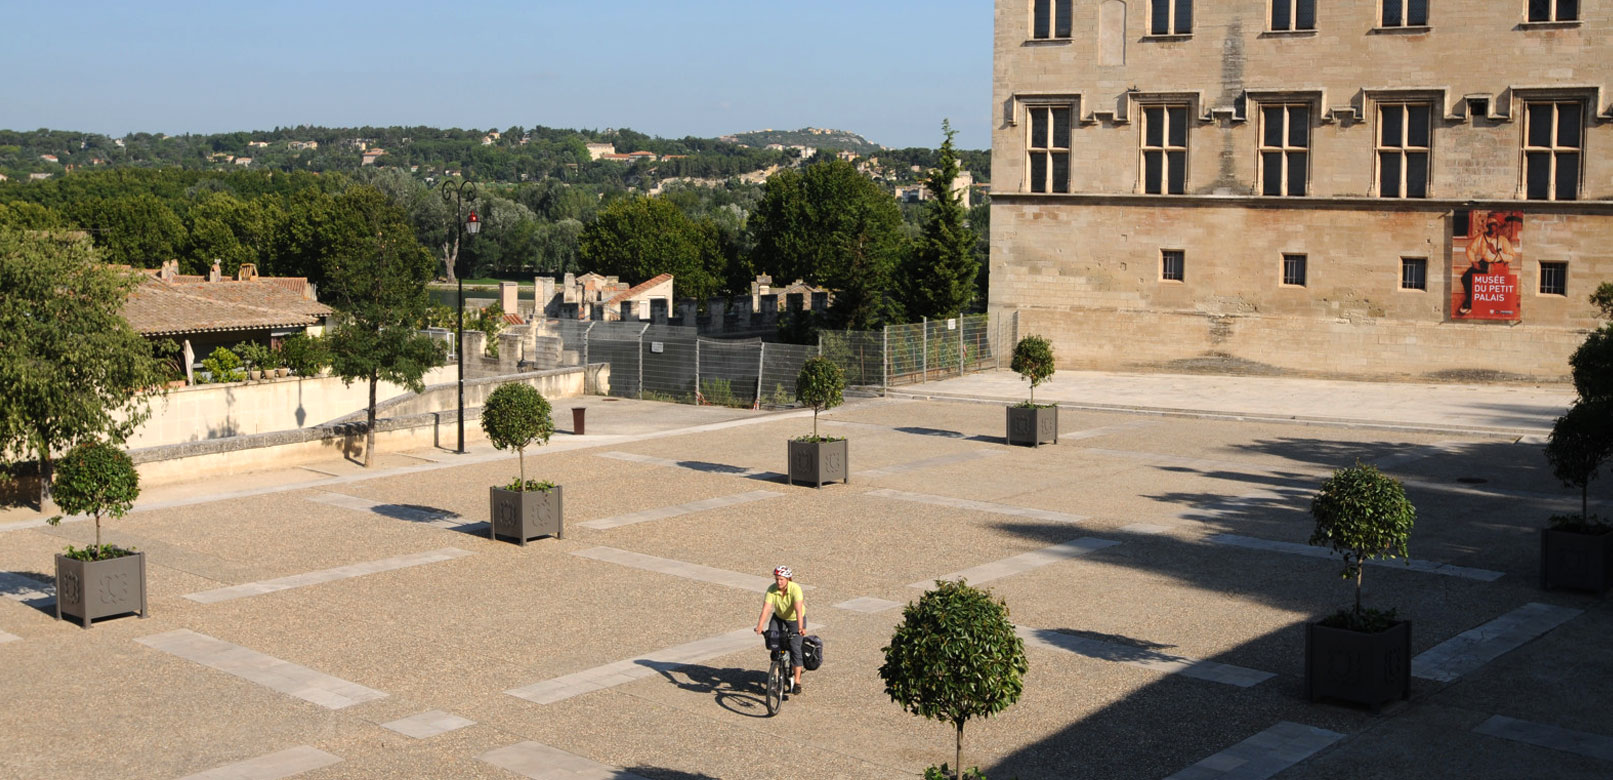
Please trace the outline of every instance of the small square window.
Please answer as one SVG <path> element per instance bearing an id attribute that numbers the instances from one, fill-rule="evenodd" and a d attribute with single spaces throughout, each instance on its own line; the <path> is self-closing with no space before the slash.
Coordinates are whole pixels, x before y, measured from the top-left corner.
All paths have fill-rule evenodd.
<path id="1" fill-rule="evenodd" d="M 1161 259 L 1161 279 L 1167 281 L 1176 281 L 1180 282 L 1185 280 L 1185 253 L 1181 250 L 1162 250 Z"/>
<path id="2" fill-rule="evenodd" d="M 1559 262 L 1540 262 L 1540 274 L 1539 293 L 1543 295 L 1555 295 L 1562 296 L 1566 295 L 1566 285 L 1567 263 Z"/>
<path id="3" fill-rule="evenodd" d="M 1307 280 L 1307 256 L 1303 254 L 1284 254 L 1282 266 L 1282 284 L 1288 286 L 1306 286 Z"/>
<path id="4" fill-rule="evenodd" d="M 1040 40 L 1053 39 L 1069 39 L 1072 33 L 1072 0 L 1032 0 L 1032 38 Z"/>
<path id="5" fill-rule="evenodd" d="M 1401 277 L 1400 288 L 1406 290 L 1427 290 L 1426 280 L 1427 266 L 1427 258 L 1401 258 Z"/>
<path id="6" fill-rule="evenodd" d="M 1407 27 L 1426 26 L 1428 21 L 1428 0 L 1381 0 L 1382 6 L 1382 13 L 1381 18 L 1383 27 Z"/>
<path id="7" fill-rule="evenodd" d="M 1529 0 L 1527 18 L 1529 22 L 1550 22 L 1577 21 L 1579 17 L 1579 0 Z"/>
<path id="8" fill-rule="evenodd" d="M 1293 31 L 1314 30 L 1316 26 L 1315 0 L 1271 0 L 1270 13 L 1270 31 Z"/>

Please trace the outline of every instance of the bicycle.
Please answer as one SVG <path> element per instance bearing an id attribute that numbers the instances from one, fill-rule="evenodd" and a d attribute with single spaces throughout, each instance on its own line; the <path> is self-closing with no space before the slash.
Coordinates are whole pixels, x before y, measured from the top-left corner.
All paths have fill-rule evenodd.
<path id="1" fill-rule="evenodd" d="M 776 715 L 781 706 L 786 688 L 791 684 L 793 673 L 790 654 L 789 634 L 769 630 L 764 633 L 765 644 L 770 651 L 771 661 L 765 686 L 765 700 L 768 717 Z"/>

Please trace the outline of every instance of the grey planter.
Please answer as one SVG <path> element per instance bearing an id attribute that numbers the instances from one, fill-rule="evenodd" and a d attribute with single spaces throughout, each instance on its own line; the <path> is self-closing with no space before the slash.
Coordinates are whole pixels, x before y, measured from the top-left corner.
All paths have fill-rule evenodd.
<path id="1" fill-rule="evenodd" d="M 135 552 L 121 557 L 95 561 L 82 561 L 59 554 L 55 555 L 56 577 L 56 619 L 62 620 L 64 615 L 77 618 L 86 630 L 95 619 L 137 612 L 143 618 L 148 617 L 146 586 L 145 553 Z"/>
<path id="2" fill-rule="evenodd" d="M 1307 696 L 1312 701 L 1327 698 L 1368 705 L 1376 713 L 1384 703 L 1396 698 L 1410 699 L 1411 621 L 1400 621 L 1387 630 L 1379 633 L 1365 633 L 1311 623 L 1306 626 L 1305 670 Z"/>
<path id="3" fill-rule="evenodd" d="M 787 480 L 791 485 L 801 482 L 821 488 L 824 483 L 838 481 L 849 484 L 848 441 L 843 439 L 838 441 L 816 442 L 789 440 L 787 454 L 788 459 Z"/>
<path id="4" fill-rule="evenodd" d="M 1043 407 L 1024 407 L 1015 405 L 1007 407 L 1006 436 L 1006 443 L 1010 445 L 1018 445 L 1038 446 L 1043 442 L 1057 443 L 1058 435 L 1058 407 L 1055 405 Z"/>
<path id="5" fill-rule="evenodd" d="M 1613 533 L 1589 534 L 1547 528 L 1541 531 L 1541 564 L 1540 584 L 1543 589 L 1561 588 L 1602 593 L 1608 589 L 1613 568 Z"/>
<path id="6" fill-rule="evenodd" d="M 543 536 L 563 537 L 562 488 L 557 486 L 549 491 L 511 491 L 496 487 L 490 487 L 490 504 L 491 520 L 488 537 L 495 540 L 501 537 L 513 540 L 524 546 L 531 539 Z"/>

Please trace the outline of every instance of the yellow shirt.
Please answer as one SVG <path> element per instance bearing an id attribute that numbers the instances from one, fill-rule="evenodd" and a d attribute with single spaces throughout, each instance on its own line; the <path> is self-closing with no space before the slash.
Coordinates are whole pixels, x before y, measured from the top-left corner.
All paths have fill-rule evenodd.
<path id="1" fill-rule="evenodd" d="M 797 603 L 804 605 L 804 597 L 800 586 L 792 581 L 788 585 L 785 591 L 781 593 L 776 584 L 769 586 L 766 592 L 766 602 L 774 606 L 774 615 L 783 620 L 793 621 L 797 618 L 795 612 Z"/>

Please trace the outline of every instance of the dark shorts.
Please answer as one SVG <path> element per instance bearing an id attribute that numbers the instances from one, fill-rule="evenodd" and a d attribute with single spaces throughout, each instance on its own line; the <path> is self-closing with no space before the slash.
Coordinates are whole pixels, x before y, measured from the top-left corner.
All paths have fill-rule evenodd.
<path id="1" fill-rule="evenodd" d="M 768 630 L 771 633 L 777 633 L 783 636 L 788 636 L 792 667 L 803 667 L 802 635 L 796 631 L 796 624 L 794 620 L 783 620 L 775 615 L 770 618 Z"/>

